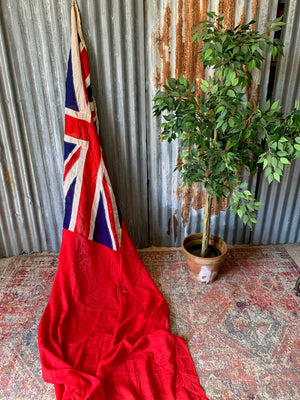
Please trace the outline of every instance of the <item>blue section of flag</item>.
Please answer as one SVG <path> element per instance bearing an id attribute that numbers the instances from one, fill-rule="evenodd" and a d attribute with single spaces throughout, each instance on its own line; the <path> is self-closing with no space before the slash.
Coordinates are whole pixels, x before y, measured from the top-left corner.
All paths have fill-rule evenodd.
<path id="1" fill-rule="evenodd" d="M 119 222 L 121 228 L 122 226 L 122 215 L 119 207 L 117 203 L 116 203 L 118 214 Z"/>
<path id="2" fill-rule="evenodd" d="M 76 144 L 65 141 L 64 144 L 64 162 L 67 159 L 69 155 L 73 150 L 76 146 Z"/>
<path id="3" fill-rule="evenodd" d="M 76 178 L 75 177 L 71 185 L 70 186 L 68 191 L 65 197 L 65 212 L 63 226 L 66 229 L 68 229 L 70 224 L 71 217 L 72 211 L 72 207 L 74 196 L 76 180 Z"/>
<path id="4" fill-rule="evenodd" d="M 111 237 L 107 224 L 104 206 L 103 204 L 102 193 L 100 193 L 100 197 L 99 202 L 97 214 L 95 222 L 95 226 L 93 238 L 94 241 L 110 248 L 113 249 L 113 244 L 111 238 Z"/>
<path id="5" fill-rule="evenodd" d="M 93 102 L 92 89 L 90 84 L 86 89 L 87 93 L 88 99 L 89 102 Z"/>
<path id="6" fill-rule="evenodd" d="M 66 108 L 69 108 L 75 110 L 75 111 L 79 111 L 75 91 L 73 79 L 73 73 L 72 64 L 71 51 L 70 51 L 68 63 L 68 70 L 66 82 L 66 100 L 65 104 Z"/>

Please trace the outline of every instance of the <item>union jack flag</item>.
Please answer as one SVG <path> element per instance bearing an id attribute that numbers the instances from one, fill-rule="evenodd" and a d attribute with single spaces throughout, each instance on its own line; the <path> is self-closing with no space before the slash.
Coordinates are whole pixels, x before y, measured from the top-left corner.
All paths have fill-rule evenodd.
<path id="1" fill-rule="evenodd" d="M 74 0 L 71 11 L 71 50 L 68 67 L 65 119 L 64 176 L 65 208 L 64 226 L 58 267 L 50 298 L 39 324 L 38 339 L 43 378 L 47 382 L 54 383 L 57 400 L 103 400 L 136 399 L 151 400 L 156 399 L 207 400 L 201 387 L 191 358 L 184 340 L 170 333 L 168 305 L 141 261 L 121 219 L 108 175 L 103 152 L 99 142 L 97 112 L 92 95 L 86 47 L 82 35 L 79 12 Z"/>
<path id="2" fill-rule="evenodd" d="M 92 95 L 87 49 L 82 34 L 78 11 L 76 6 L 75 16 L 72 20 L 71 51 L 69 56 L 66 86 L 65 129 L 64 146 L 64 184 L 65 206 L 64 228 L 77 233 L 91 240 L 104 245 L 114 250 L 118 250 L 120 246 L 122 230 L 121 219 L 109 178 L 99 139 L 99 126 L 95 101 Z"/>

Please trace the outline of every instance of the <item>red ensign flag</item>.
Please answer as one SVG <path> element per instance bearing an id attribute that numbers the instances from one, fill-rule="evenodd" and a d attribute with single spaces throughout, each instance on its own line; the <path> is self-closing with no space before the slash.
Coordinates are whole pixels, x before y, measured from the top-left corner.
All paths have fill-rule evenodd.
<path id="1" fill-rule="evenodd" d="M 184 340 L 170 333 L 168 318 L 169 312 L 167 304 L 144 267 L 128 235 L 114 197 L 98 136 L 98 123 L 95 103 L 91 91 L 87 52 L 81 29 L 80 18 L 75 0 L 73 0 L 71 15 L 71 45 L 66 86 L 64 170 L 65 211 L 62 242 L 57 273 L 51 295 L 39 325 L 39 348 L 44 380 L 55 385 L 57 399 L 71 400 L 193 400 L 206 399 Z"/>

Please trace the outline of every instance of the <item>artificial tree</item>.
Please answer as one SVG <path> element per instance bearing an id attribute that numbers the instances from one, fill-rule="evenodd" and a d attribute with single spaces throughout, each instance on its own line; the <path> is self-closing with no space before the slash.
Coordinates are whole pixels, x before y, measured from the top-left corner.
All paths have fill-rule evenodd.
<path id="1" fill-rule="evenodd" d="M 265 54 L 271 52 L 274 58 L 279 53 L 283 56 L 283 44 L 279 39 L 270 37 L 271 33 L 281 29 L 284 24 L 280 17 L 267 24 L 265 33 L 260 33 L 254 29 L 255 20 L 243 25 L 238 25 L 233 29 L 226 29 L 223 25 L 223 17 L 219 17 L 213 12 L 208 12 L 208 19 L 199 23 L 193 31 L 192 41 L 198 43 L 200 55 L 199 61 L 204 64 L 207 79 L 201 79 L 201 91 L 198 95 L 195 83 L 191 83 L 183 76 L 167 79 L 163 89 L 158 91 L 153 99 L 154 103 L 153 110 L 156 117 L 163 115 L 161 138 L 170 142 L 179 138 L 181 142 L 181 155 L 175 169 L 179 171 L 185 185 L 200 181 L 207 192 L 204 214 L 201 257 L 205 257 L 208 248 L 212 200 L 216 199 L 220 203 L 222 198 L 230 196 L 231 214 L 237 214 L 251 229 L 256 220 L 256 214 L 262 203 L 258 202 L 247 188 L 247 182 L 242 182 L 242 170 L 245 169 L 252 174 L 263 171 L 270 184 L 275 179 L 279 182 L 285 167 L 290 165 L 293 159 L 300 157 L 300 112 L 298 103 L 292 112 L 285 116 L 281 113 L 278 100 L 272 103 L 268 100 L 262 108 L 256 101 L 248 101 L 245 94 L 247 87 L 251 88 L 255 68 L 261 69 Z"/>

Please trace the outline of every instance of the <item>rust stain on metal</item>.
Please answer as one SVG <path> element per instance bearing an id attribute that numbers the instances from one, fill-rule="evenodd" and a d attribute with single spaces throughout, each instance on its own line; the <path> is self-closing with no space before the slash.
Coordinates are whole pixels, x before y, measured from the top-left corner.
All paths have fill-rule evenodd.
<path id="1" fill-rule="evenodd" d="M 171 74 L 171 64 L 170 60 L 171 56 L 170 41 L 171 16 L 171 11 L 170 6 L 171 5 L 167 4 L 164 11 L 163 25 L 162 30 L 159 37 L 159 47 L 160 57 L 163 63 L 162 70 L 162 78 L 160 84 L 165 84 L 166 78 L 170 78 Z"/>
<path id="2" fill-rule="evenodd" d="M 154 87 L 156 90 L 160 87 L 161 83 L 161 72 L 158 66 L 156 66 L 158 65 L 154 66 L 152 78 Z M 158 30 L 151 32 L 151 45 L 153 49 L 159 49 L 160 47 L 160 31 Z"/>
<path id="3" fill-rule="evenodd" d="M 184 229 L 186 227 L 188 222 L 189 216 L 189 211 L 191 206 L 197 213 L 203 208 L 204 208 L 207 195 L 207 191 L 203 188 L 201 184 L 197 183 L 195 184 L 191 184 L 187 187 L 181 188 L 181 193 L 179 198 L 182 198 L 183 202 L 181 210 L 181 215 Z M 220 206 L 214 198 L 212 204 L 211 215 L 214 216 L 218 215 L 222 211 L 226 211 L 229 205 L 229 198 L 223 198 Z M 179 196 L 179 190 L 178 193 Z"/>
<path id="4" fill-rule="evenodd" d="M 222 211 L 226 211 L 229 205 L 229 198 L 222 198 L 221 203 L 221 205 L 219 205 L 215 198 L 214 201 L 213 199 L 212 206 L 211 215 L 217 215 Z"/>
<path id="5" fill-rule="evenodd" d="M 193 200 L 191 205 L 194 210 L 197 211 L 201 210 L 204 207 L 205 203 L 205 194 L 203 190 L 202 189 L 202 185 L 199 183 L 195 183 L 193 186 Z"/>
<path id="6" fill-rule="evenodd" d="M 257 19 L 258 9 L 258 0 L 252 0 L 252 5 L 251 9 L 252 15 L 252 19 L 256 20 Z M 253 24 L 253 28 L 254 30 L 254 26 Z"/>
<path id="7" fill-rule="evenodd" d="M 239 22 L 240 25 L 242 25 L 246 24 L 247 20 L 246 22 L 245 6 L 243 6 Z"/>
<path id="8" fill-rule="evenodd" d="M 226 1 L 223 8 L 224 22 L 224 26 L 228 29 L 233 29 L 235 25 L 235 0 L 226 0 Z"/>
<path id="9" fill-rule="evenodd" d="M 167 235 L 170 235 L 171 231 L 171 218 L 169 218 L 168 221 L 168 226 Z"/>
<path id="10" fill-rule="evenodd" d="M 13 191 L 16 189 L 16 184 L 14 179 L 11 173 L 9 172 L 11 171 L 5 170 L 4 173 L 4 179 L 6 183 L 8 188 Z"/>
<path id="11" fill-rule="evenodd" d="M 178 221 L 176 216 L 177 212 L 177 209 L 176 209 L 173 215 L 173 219 L 172 217 L 173 223 L 174 241 L 175 243 L 177 239 L 178 229 Z M 171 233 L 171 218 L 169 218 L 168 221 L 168 227 L 167 234 L 170 235 Z"/>
<path id="12" fill-rule="evenodd" d="M 177 13 L 178 17 L 176 27 L 176 60 L 175 75 L 178 76 L 179 71 L 183 71 L 185 63 L 184 50 L 183 28 L 184 21 L 183 20 L 183 0 L 179 0 L 178 2 Z"/>
<path id="13" fill-rule="evenodd" d="M 174 242 L 176 242 L 177 238 L 177 237 L 178 221 L 176 217 L 177 211 L 176 209 L 173 215 L 173 222 L 174 238 Z"/>
<path id="14" fill-rule="evenodd" d="M 204 208 L 207 195 L 207 191 L 204 189 L 200 183 L 198 183 L 193 185 L 193 203 L 192 201 L 191 207 L 197 212 Z M 227 208 L 229 204 L 229 198 L 224 198 L 221 205 L 219 205 L 217 201 L 213 199 L 212 206 L 212 216 L 217 215 L 222 211 L 226 211 Z"/>
<path id="15" fill-rule="evenodd" d="M 176 41 L 176 52 L 175 78 L 184 75 L 190 83 L 195 81 L 196 87 L 196 94 L 200 93 L 200 86 L 201 78 L 205 78 L 205 72 L 202 63 L 199 62 L 199 46 L 195 43 L 191 43 L 193 29 L 201 20 L 206 19 L 206 13 L 208 9 L 209 0 L 205 0 L 201 1 L 197 0 L 179 0 L 177 8 Z"/>
<path id="16" fill-rule="evenodd" d="M 160 72 L 158 67 L 157 66 L 154 68 L 153 75 L 153 83 L 155 88 L 158 89 L 160 86 Z"/>
<path id="17" fill-rule="evenodd" d="M 255 78 L 252 82 L 251 87 L 248 86 L 250 85 L 246 85 L 245 89 L 245 93 L 248 101 L 253 103 L 259 101 L 260 91 L 260 85 Z"/>
<path id="18" fill-rule="evenodd" d="M 223 15 L 224 16 L 223 25 L 228 29 L 233 29 L 235 25 L 235 0 L 220 0 L 218 6 L 217 14 L 219 15 Z"/>
<path id="19" fill-rule="evenodd" d="M 192 202 L 192 191 L 193 193 L 192 187 L 193 185 L 192 184 L 188 186 L 190 187 L 184 187 L 182 190 L 182 198 L 183 202 L 181 210 L 181 215 L 184 229 L 187 226 L 189 215 L 190 206 Z"/>

